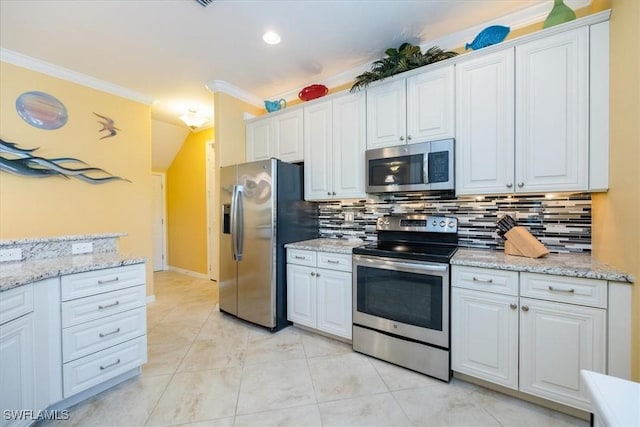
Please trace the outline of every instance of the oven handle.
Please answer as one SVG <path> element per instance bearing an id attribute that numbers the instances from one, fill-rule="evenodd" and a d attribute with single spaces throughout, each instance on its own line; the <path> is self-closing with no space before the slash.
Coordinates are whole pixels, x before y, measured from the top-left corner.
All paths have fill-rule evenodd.
<path id="1" fill-rule="evenodd" d="M 420 271 L 435 272 L 439 272 L 443 273 L 447 272 L 449 268 L 449 264 L 438 264 L 416 263 L 412 263 L 400 262 L 392 258 L 376 257 L 370 257 L 355 255 L 353 257 L 356 265 L 361 265 L 366 264 L 370 266 L 374 266 L 375 268 L 392 269 L 398 269 L 402 268 Z"/>

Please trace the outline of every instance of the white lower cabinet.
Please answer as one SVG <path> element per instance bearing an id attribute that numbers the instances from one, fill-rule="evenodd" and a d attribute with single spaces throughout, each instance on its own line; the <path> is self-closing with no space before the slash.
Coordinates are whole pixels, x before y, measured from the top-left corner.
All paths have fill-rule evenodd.
<path id="1" fill-rule="evenodd" d="M 521 273 L 462 266 L 452 266 L 452 370 L 526 393 L 590 412 L 590 403 L 580 377 L 581 368 L 606 374 L 606 351 L 607 347 L 606 324 L 606 281 L 591 279 L 572 278 L 532 273 Z M 505 274 L 511 275 L 510 280 L 516 287 L 505 285 Z"/>
<path id="2" fill-rule="evenodd" d="M 288 320 L 301 325 L 344 338 L 351 339 L 352 334 L 351 255 L 293 249 L 287 249 L 287 306 Z M 308 265 L 313 262 L 313 266 Z"/>

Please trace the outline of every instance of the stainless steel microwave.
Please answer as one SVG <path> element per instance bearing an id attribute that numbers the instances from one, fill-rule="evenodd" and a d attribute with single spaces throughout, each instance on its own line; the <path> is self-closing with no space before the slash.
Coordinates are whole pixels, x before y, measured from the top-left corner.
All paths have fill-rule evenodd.
<path id="1" fill-rule="evenodd" d="M 366 150 L 366 193 L 373 193 L 421 191 L 443 191 L 454 190 L 454 138 L 435 141 L 425 142 L 370 150 Z"/>

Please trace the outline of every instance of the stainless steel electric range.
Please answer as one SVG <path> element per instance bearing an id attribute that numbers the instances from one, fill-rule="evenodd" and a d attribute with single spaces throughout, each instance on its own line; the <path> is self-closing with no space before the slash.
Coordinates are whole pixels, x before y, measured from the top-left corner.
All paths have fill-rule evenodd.
<path id="1" fill-rule="evenodd" d="M 412 214 L 387 216 L 377 219 L 378 242 L 353 249 L 353 350 L 447 381 L 450 381 L 450 313 L 450 260 L 458 247 L 458 225 L 457 218 Z"/>

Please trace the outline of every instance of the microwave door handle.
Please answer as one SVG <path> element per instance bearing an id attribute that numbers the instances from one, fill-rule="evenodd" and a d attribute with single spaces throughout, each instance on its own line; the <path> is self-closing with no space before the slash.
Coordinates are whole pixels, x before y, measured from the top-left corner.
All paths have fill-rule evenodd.
<path id="1" fill-rule="evenodd" d="M 424 184 L 429 184 L 429 153 L 427 152 L 428 153 L 424 153 L 423 168 L 423 176 Z"/>

